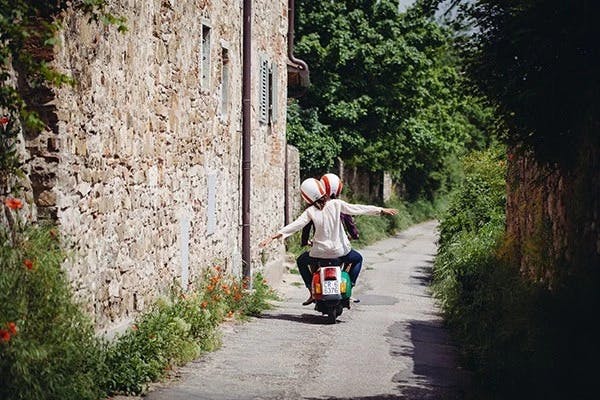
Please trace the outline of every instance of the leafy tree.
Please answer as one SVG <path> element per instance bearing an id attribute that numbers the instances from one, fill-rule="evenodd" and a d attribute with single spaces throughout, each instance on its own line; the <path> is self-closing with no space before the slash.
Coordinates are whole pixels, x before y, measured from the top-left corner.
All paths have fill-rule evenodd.
<path id="1" fill-rule="evenodd" d="M 304 176 L 319 176 L 324 173 L 333 166 L 334 161 L 340 151 L 340 146 L 329 134 L 327 126 L 322 124 L 319 120 L 318 113 L 315 109 L 302 110 L 295 101 L 288 106 L 287 113 L 287 138 L 291 142 L 299 149 L 301 173 Z"/>
<path id="2" fill-rule="evenodd" d="M 533 150 L 540 159 L 551 161 L 565 161 L 575 155 L 578 142 L 590 120 L 596 119 L 600 108 L 600 50 L 597 42 L 600 35 L 600 25 L 596 22 L 600 6 L 596 0 L 563 1 L 559 0 L 486 0 L 470 1 L 462 0 L 459 22 L 467 34 L 463 38 L 461 47 L 473 77 L 483 92 L 498 105 L 509 128 L 506 140 L 510 143 L 524 144 Z"/>
<path id="3" fill-rule="evenodd" d="M 446 181 L 448 161 L 468 147 L 480 148 L 488 142 L 481 132 L 491 119 L 491 112 L 478 97 L 468 95 L 464 89 L 465 79 L 457 67 L 457 61 L 452 49 L 450 32 L 436 23 L 431 17 L 431 8 L 423 3 L 405 13 L 398 13 L 397 2 L 389 0 L 347 0 L 331 2 L 315 2 L 303 1 L 298 3 L 298 33 L 297 53 L 311 65 L 313 84 L 306 95 L 299 100 L 303 109 L 316 111 L 321 123 L 329 127 L 329 131 L 340 148 L 339 156 L 348 164 L 358 166 L 371 171 L 390 171 L 395 179 L 404 183 L 411 197 L 427 194 L 430 198 Z"/>

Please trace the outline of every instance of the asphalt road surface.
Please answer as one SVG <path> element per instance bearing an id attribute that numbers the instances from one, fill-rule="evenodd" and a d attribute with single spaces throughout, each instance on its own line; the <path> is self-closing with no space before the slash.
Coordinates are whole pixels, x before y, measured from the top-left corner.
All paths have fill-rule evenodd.
<path id="1" fill-rule="evenodd" d="M 335 325 L 327 325 L 325 317 L 313 310 L 313 306 L 301 306 L 307 295 L 299 275 L 285 274 L 283 282 L 275 286 L 284 298 L 276 308 L 249 322 L 224 325 L 223 348 L 203 356 L 180 370 L 178 379 L 156 386 L 145 398 L 153 400 L 287 399 L 371 400 L 410 399 L 464 399 L 468 376 L 457 367 L 456 352 L 449 339 L 429 290 L 431 266 L 436 250 L 436 222 L 427 222 L 408 229 L 391 238 L 359 250 L 364 256 L 363 269 L 354 292 L 360 303 L 353 303 L 351 310 L 345 309 Z"/>

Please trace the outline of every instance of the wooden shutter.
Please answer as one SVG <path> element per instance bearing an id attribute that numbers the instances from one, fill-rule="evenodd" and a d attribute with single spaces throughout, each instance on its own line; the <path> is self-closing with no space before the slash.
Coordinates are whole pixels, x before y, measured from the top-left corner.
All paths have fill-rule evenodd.
<path id="1" fill-rule="evenodd" d="M 262 58 L 260 65 L 260 72 L 259 76 L 260 80 L 259 99 L 259 122 L 264 124 L 268 124 L 269 120 L 269 65 L 268 60 Z"/>

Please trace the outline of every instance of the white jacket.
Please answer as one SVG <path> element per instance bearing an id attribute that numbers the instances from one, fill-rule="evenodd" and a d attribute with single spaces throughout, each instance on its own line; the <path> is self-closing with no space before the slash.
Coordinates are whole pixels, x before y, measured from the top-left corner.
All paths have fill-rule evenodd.
<path id="1" fill-rule="evenodd" d="M 309 207 L 294 221 L 279 230 L 278 233 L 285 238 L 300 230 L 312 220 L 315 230 L 312 246 L 309 253 L 311 257 L 322 258 L 335 258 L 343 256 L 349 253 L 351 249 L 351 245 L 343 227 L 340 216 L 341 213 L 352 215 L 378 215 L 384 210 L 380 207 L 370 205 L 350 204 L 344 201 L 337 199 L 331 199 L 325 203 L 325 207 L 321 210 L 313 206 Z"/>

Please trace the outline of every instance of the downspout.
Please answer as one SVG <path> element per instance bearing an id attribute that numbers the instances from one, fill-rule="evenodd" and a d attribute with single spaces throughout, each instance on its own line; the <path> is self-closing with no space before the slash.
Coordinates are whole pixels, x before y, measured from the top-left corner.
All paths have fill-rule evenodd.
<path id="1" fill-rule="evenodd" d="M 250 240 L 250 217 L 251 177 L 251 49 L 251 42 L 252 4 L 252 0 L 244 0 L 243 7 L 243 54 L 242 65 L 243 69 L 242 84 L 242 274 L 244 279 L 247 279 L 249 288 L 251 288 L 251 263 Z"/>
<path id="2" fill-rule="evenodd" d="M 288 197 L 289 199 L 289 189 L 288 176 L 289 172 L 288 165 L 288 158 L 287 137 L 284 143 L 284 149 L 285 153 L 284 158 L 284 225 L 288 225 L 290 221 L 290 216 L 291 212 Z"/>
<path id="3" fill-rule="evenodd" d="M 288 44 L 288 57 L 289 61 L 296 65 L 298 69 L 303 71 L 303 74 L 305 78 L 304 87 L 305 91 L 294 97 L 300 97 L 308 89 L 309 83 L 309 69 L 307 63 L 304 61 L 295 57 L 293 53 L 294 53 L 294 36 L 295 14 L 295 0 L 288 0 L 288 34 L 287 38 Z"/>

